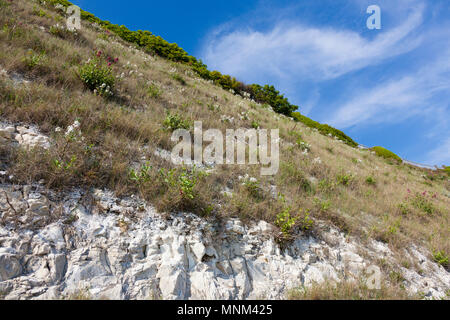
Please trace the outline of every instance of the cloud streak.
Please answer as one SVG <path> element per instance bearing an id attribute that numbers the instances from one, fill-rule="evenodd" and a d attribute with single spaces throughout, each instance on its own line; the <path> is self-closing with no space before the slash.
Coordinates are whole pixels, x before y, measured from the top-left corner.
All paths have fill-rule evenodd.
<path id="1" fill-rule="evenodd" d="M 271 30 L 264 32 L 252 30 L 225 32 L 216 32 L 209 40 L 202 54 L 208 65 L 221 71 L 246 78 L 249 72 L 263 72 L 272 76 L 281 78 L 292 77 L 300 77 L 315 80 L 323 80 L 336 78 L 351 71 L 358 70 L 386 59 L 409 51 L 417 47 L 422 40 L 411 35 L 411 31 L 418 27 L 422 22 L 423 5 L 418 5 L 403 23 L 389 31 L 381 33 L 372 40 L 367 40 L 357 33 L 349 30 L 337 30 L 330 28 L 319 28 L 283 21 L 278 22 Z"/>
<path id="2" fill-rule="evenodd" d="M 392 122 L 401 122 L 413 116 L 420 114 L 432 117 L 438 114 L 436 110 L 442 107 L 439 105 L 435 105 L 430 102 L 434 96 L 441 94 L 445 94 L 450 91 L 450 54 L 447 53 L 439 60 L 423 68 L 417 72 L 409 74 L 398 79 L 394 79 L 381 84 L 374 88 L 357 88 L 359 93 L 341 106 L 325 121 L 333 125 L 342 128 L 346 128 L 357 125 L 372 124 Z"/>
<path id="3" fill-rule="evenodd" d="M 444 139 L 437 147 L 428 152 L 424 158 L 424 162 L 439 165 L 450 165 L 450 137 L 447 137 L 449 138 Z"/>

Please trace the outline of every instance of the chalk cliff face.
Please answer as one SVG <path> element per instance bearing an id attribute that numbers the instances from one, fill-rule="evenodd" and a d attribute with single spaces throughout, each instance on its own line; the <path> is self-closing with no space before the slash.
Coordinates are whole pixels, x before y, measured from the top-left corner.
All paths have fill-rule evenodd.
<path id="1" fill-rule="evenodd" d="M 59 299 L 81 294 L 89 298 L 124 299 L 256 299 L 261 298 L 284 299 L 289 289 L 303 285 L 308 286 L 315 282 L 361 279 L 376 259 L 383 259 L 393 265 L 397 264 L 392 253 L 385 244 L 374 241 L 363 246 L 332 228 L 321 226 L 323 233 L 320 239 L 298 233 L 294 241 L 282 251 L 275 241 L 272 226 L 263 221 L 247 226 L 235 218 L 221 223 L 200 218 L 192 214 L 184 213 L 164 217 L 150 205 L 135 197 L 117 198 L 111 192 L 99 190 L 87 191 L 77 190 L 64 194 L 55 193 L 39 185 L 14 186 L 4 182 L 0 187 L 0 293 L 4 299 Z M 408 247 L 404 254 L 420 262 L 421 274 L 401 267 L 406 289 L 411 292 L 423 292 L 428 299 L 444 297 L 450 285 L 450 275 L 440 266 L 430 261 L 417 247 Z"/>

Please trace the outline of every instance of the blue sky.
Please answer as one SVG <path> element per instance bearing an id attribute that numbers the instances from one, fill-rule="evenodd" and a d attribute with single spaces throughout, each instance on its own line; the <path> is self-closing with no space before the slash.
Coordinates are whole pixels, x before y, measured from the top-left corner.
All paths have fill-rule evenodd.
<path id="1" fill-rule="evenodd" d="M 74 0 L 75 4 L 105 20 L 124 25 L 133 30 L 149 30 L 171 42 L 175 42 L 189 53 L 203 60 L 209 67 L 234 76 L 247 83 L 273 84 L 295 104 L 301 106 L 299 111 L 318 121 L 328 123 L 344 131 L 359 143 L 370 146 L 381 145 L 412 161 L 434 165 L 450 164 L 450 8 L 448 0 L 301 0 L 193 1 L 189 2 L 179 1 L 168 2 L 158 1 Z M 370 30 L 366 27 L 367 7 L 374 4 L 381 7 L 381 30 Z"/>

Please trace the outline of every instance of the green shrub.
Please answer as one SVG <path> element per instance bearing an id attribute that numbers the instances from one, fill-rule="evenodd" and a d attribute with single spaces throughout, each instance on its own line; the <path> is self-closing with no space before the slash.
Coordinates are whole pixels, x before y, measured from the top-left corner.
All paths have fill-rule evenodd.
<path id="1" fill-rule="evenodd" d="M 331 201 L 329 200 L 322 200 L 316 197 L 313 200 L 314 204 L 315 204 L 319 211 L 324 212 L 328 211 L 330 209 L 331 205 Z"/>
<path id="2" fill-rule="evenodd" d="M 444 166 L 444 167 L 443 171 L 446 172 L 450 177 L 450 166 Z"/>
<path id="3" fill-rule="evenodd" d="M 368 176 L 366 179 L 366 183 L 370 185 L 376 185 L 376 181 L 375 178 L 371 177 L 373 176 Z"/>
<path id="4" fill-rule="evenodd" d="M 243 183 L 243 184 L 249 193 L 254 199 L 258 200 L 262 200 L 264 197 L 263 193 L 263 189 L 261 187 L 259 182 L 255 179 L 246 179 Z"/>
<path id="5" fill-rule="evenodd" d="M 300 148 L 303 151 L 308 151 L 308 153 L 311 149 L 311 146 L 306 142 L 303 139 L 301 134 L 297 132 L 293 131 L 289 131 L 288 134 L 295 137 L 296 139 L 296 143 Z"/>
<path id="6" fill-rule="evenodd" d="M 430 215 L 436 212 L 436 209 L 431 201 L 427 198 L 426 193 L 425 191 L 424 193 L 420 194 L 421 193 L 416 193 L 412 200 L 412 205 L 417 208 Z"/>
<path id="7" fill-rule="evenodd" d="M 188 130 L 192 126 L 191 125 L 190 121 L 183 119 L 180 115 L 176 114 L 171 114 L 169 113 L 166 117 L 163 123 L 164 128 L 168 130 L 174 131 L 178 129 L 184 129 Z"/>
<path id="8" fill-rule="evenodd" d="M 284 236 L 287 237 L 289 236 L 291 230 L 295 224 L 297 220 L 297 217 L 292 217 L 290 212 L 291 208 L 290 207 L 286 207 L 283 211 L 278 214 L 277 215 L 275 223 L 281 230 Z"/>
<path id="9" fill-rule="evenodd" d="M 304 231 L 310 231 L 312 228 L 314 224 L 314 222 L 310 217 L 310 213 L 307 211 L 305 215 L 300 221 L 300 229 Z"/>
<path id="10" fill-rule="evenodd" d="M 178 82 L 183 85 L 186 85 L 186 81 L 181 76 L 177 74 L 173 74 L 172 77 L 172 78 Z"/>
<path id="11" fill-rule="evenodd" d="M 434 251 L 433 253 L 433 257 L 434 261 L 441 265 L 445 267 L 449 264 L 449 258 L 445 253 L 444 251 Z"/>
<path id="12" fill-rule="evenodd" d="M 284 184 L 286 183 L 290 183 L 294 184 L 298 187 L 305 192 L 310 193 L 313 191 L 313 188 L 310 181 L 306 177 L 304 173 L 300 167 L 290 162 L 281 162 L 281 178 L 280 183 Z"/>
<path id="13" fill-rule="evenodd" d="M 11 4 L 5 1 L 7 0 L 1 0 L 0 3 L 0 8 L 2 8 L 6 7 L 10 5 Z"/>
<path id="14" fill-rule="evenodd" d="M 38 10 L 36 7 L 33 7 L 33 11 L 32 11 L 34 15 L 36 15 L 40 17 L 51 17 L 47 12 L 41 9 Z"/>
<path id="15" fill-rule="evenodd" d="M 253 120 L 251 125 L 253 129 L 259 129 L 260 127 L 259 123 L 258 122 Z"/>
<path id="16" fill-rule="evenodd" d="M 208 110 L 213 111 L 213 112 L 220 111 L 220 106 L 218 105 L 212 104 L 208 104 L 207 106 Z"/>
<path id="17" fill-rule="evenodd" d="M 194 189 L 200 179 L 208 175 L 207 173 L 195 169 L 195 168 L 189 171 L 185 168 L 179 169 L 175 169 L 167 170 L 163 168 L 160 169 L 159 172 L 161 180 L 167 187 L 177 189 L 180 194 L 184 199 L 193 200 L 197 195 Z"/>
<path id="18" fill-rule="evenodd" d="M 97 57 L 91 59 L 79 68 L 79 75 L 85 86 L 94 92 L 102 96 L 111 97 L 113 93 L 115 82 L 115 77 L 112 70 L 111 66 L 100 57 L 96 56 Z"/>
<path id="19" fill-rule="evenodd" d="M 23 60 L 28 69 L 32 69 L 38 66 L 42 65 L 43 61 L 47 58 L 46 57 L 45 53 L 41 53 L 39 54 L 30 49 L 31 50 L 28 50 L 26 55 L 24 59 Z"/>
<path id="20" fill-rule="evenodd" d="M 131 180 L 139 184 L 145 183 L 150 181 L 151 179 L 151 174 L 152 166 L 151 166 L 147 163 L 138 168 L 140 169 L 138 170 L 134 170 L 136 169 L 131 168 L 129 174 L 130 180 Z"/>
<path id="21" fill-rule="evenodd" d="M 336 176 L 336 180 L 338 184 L 341 184 L 345 186 L 348 186 L 353 179 L 353 175 L 349 174 L 339 174 Z"/>
<path id="22" fill-rule="evenodd" d="M 77 158 L 76 156 L 72 156 L 69 161 L 61 161 L 57 159 L 54 159 L 53 161 L 53 165 L 54 165 L 56 169 L 66 171 L 70 170 L 74 165 L 75 161 L 76 163 Z"/>
<path id="23" fill-rule="evenodd" d="M 280 92 L 276 90 L 274 86 L 269 85 L 261 86 L 257 84 L 253 84 L 248 88 L 254 100 L 263 104 L 268 104 L 272 107 L 275 112 L 290 116 L 292 112 L 298 109 L 298 107 L 289 103 L 287 98 L 280 94 Z"/>
<path id="24" fill-rule="evenodd" d="M 150 84 L 147 90 L 148 95 L 152 98 L 159 98 L 161 95 L 161 91 L 159 87 L 155 84 Z"/>
<path id="25" fill-rule="evenodd" d="M 378 146 L 371 148 L 370 150 L 374 151 L 377 155 L 386 159 L 395 160 L 401 163 L 402 161 L 402 159 L 398 156 L 392 152 L 382 147 Z"/>
<path id="26" fill-rule="evenodd" d="M 401 214 L 405 216 L 409 214 L 410 212 L 410 210 L 407 204 L 403 202 L 398 205 L 398 208 Z"/>
<path id="27" fill-rule="evenodd" d="M 318 187 L 320 191 L 327 193 L 331 192 L 335 188 L 335 184 L 334 182 L 327 179 L 321 179 L 318 184 Z"/>

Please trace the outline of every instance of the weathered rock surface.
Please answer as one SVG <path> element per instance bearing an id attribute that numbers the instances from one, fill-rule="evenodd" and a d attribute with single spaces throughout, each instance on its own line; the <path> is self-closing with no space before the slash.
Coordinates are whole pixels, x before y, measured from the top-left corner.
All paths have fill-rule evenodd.
<path id="1" fill-rule="evenodd" d="M 0 122 L 0 143 L 4 143 L 17 144 L 23 147 L 29 148 L 40 147 L 47 149 L 50 147 L 50 143 L 48 137 L 40 133 L 36 127 L 32 126 L 26 126 L 14 125 Z"/>
<path id="2" fill-rule="evenodd" d="M 96 190 L 87 194 L 79 190 L 65 195 L 57 195 L 39 186 L 22 186 L 0 185 L 0 296 L 9 299 L 54 299 L 68 297 L 81 292 L 94 299 L 145 299 L 152 298 L 175 299 L 233 299 L 284 298 L 288 289 L 301 285 L 307 286 L 315 282 L 338 281 L 363 275 L 367 267 L 379 258 L 391 261 L 394 255 L 385 244 L 377 242 L 364 246 L 332 229 L 324 230 L 322 240 L 300 234 L 283 252 L 274 240 L 272 226 L 262 221 L 248 227 L 235 218 L 221 224 L 203 219 L 188 213 L 181 213 L 165 219 L 146 203 L 134 197 L 118 199 L 111 192 Z M 430 298 L 443 298 L 450 285 L 450 275 L 445 269 L 429 260 L 419 248 L 412 247 L 404 252 L 417 262 L 423 271 L 421 275 L 410 269 L 401 268 L 405 287 L 412 292 L 420 291 Z M 93 196 L 95 207 L 84 205 L 86 196 Z"/>

